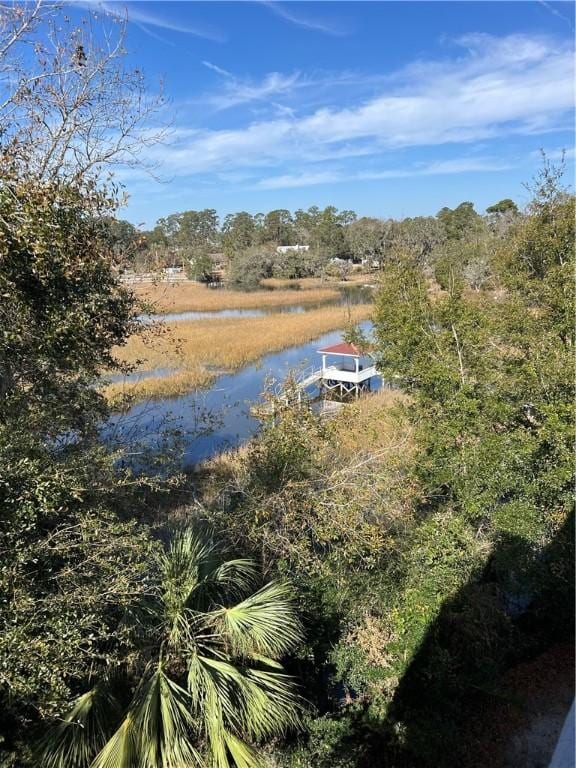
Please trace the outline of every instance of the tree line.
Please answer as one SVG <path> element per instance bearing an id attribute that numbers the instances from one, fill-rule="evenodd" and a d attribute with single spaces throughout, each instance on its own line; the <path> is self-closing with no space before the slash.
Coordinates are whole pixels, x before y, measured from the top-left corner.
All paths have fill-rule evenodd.
<path id="1" fill-rule="evenodd" d="M 339 211 L 331 205 L 322 210 L 314 206 L 294 213 L 284 209 L 254 215 L 244 212 L 227 215 L 221 223 L 215 210 L 187 211 L 160 219 L 152 231 L 139 231 L 126 220 L 109 219 L 107 223 L 112 246 L 125 256 L 127 265 L 141 272 L 175 266 L 185 269 L 192 279 L 209 281 L 214 269 L 213 257 L 222 254 L 227 266 L 229 282 L 250 286 L 267 277 L 295 278 L 335 273 L 345 277 L 351 264 L 361 264 L 370 269 L 380 269 L 395 252 L 408 250 L 421 261 L 435 262 L 446 258 L 451 242 L 470 240 L 468 261 L 471 282 L 481 281 L 486 260 L 482 255 L 494 237 L 500 236 L 519 214 L 518 207 L 510 198 L 489 206 L 484 217 L 477 213 L 472 203 L 464 202 L 453 209 L 445 207 L 435 216 L 407 218 L 402 220 L 360 217 L 352 210 Z M 307 246 L 307 250 L 278 252 L 277 246 Z"/>

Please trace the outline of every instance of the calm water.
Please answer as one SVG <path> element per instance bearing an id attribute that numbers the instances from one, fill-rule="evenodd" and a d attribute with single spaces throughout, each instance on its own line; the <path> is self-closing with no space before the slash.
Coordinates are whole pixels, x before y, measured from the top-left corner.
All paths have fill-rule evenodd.
<path id="1" fill-rule="evenodd" d="M 163 446 L 165 438 L 162 434 L 167 427 L 176 431 L 181 449 L 181 461 L 183 466 L 191 465 L 225 450 L 243 444 L 259 430 L 260 422 L 250 414 L 250 405 L 258 401 L 269 377 L 282 382 L 291 371 L 320 365 L 320 356 L 315 352 L 319 347 L 340 342 L 341 330 L 324 335 L 309 343 L 266 356 L 257 364 L 248 367 L 235 374 L 224 375 L 217 379 L 210 390 L 188 394 L 180 397 L 137 403 L 125 413 L 116 415 L 106 425 L 103 436 L 119 445 L 139 444 L 154 452 Z M 372 329 L 369 321 L 360 324 L 366 334 Z M 378 378 L 374 383 L 377 389 L 381 385 Z"/>
<path id="2" fill-rule="evenodd" d="M 332 301 L 321 303 L 314 303 L 307 305 L 293 305 L 281 307 L 241 309 L 229 309 L 214 311 L 201 311 L 191 310 L 180 312 L 152 315 L 142 315 L 139 319 L 145 323 L 161 321 L 164 322 L 173 322 L 191 320 L 230 318 L 257 317 L 271 315 L 277 313 L 295 313 L 299 314 L 311 309 L 329 305 Z"/>

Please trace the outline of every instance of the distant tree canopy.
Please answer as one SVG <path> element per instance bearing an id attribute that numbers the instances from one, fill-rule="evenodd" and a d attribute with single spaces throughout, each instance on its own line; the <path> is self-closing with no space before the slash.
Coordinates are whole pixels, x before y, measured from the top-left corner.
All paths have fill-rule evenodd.
<path id="1" fill-rule="evenodd" d="M 411 256 L 443 287 L 456 278 L 476 290 L 489 285 L 492 275 L 488 254 L 506 235 L 520 213 L 513 200 L 506 198 L 489 207 L 485 216 L 479 215 L 470 201 L 461 203 L 453 209 L 445 207 L 435 216 L 421 216 L 398 220 L 356 216 L 355 212 L 328 206 L 323 209 L 313 206 L 291 212 L 283 208 L 253 215 L 245 211 L 227 215 L 220 225 L 216 210 L 186 211 L 161 218 L 150 232 L 139 232 L 130 224 L 121 220 L 110 220 L 109 230 L 115 251 L 122 254 L 124 264 L 140 270 L 151 270 L 175 265 L 182 266 L 191 278 L 206 281 L 211 273 L 208 254 L 222 251 L 228 263 L 227 277 L 233 285 L 254 286 L 265 277 L 295 278 L 343 272 L 342 261 L 331 264 L 330 260 L 347 260 L 352 264 L 361 264 L 370 269 L 385 269 L 387 264 L 400 257 Z M 276 253 L 277 246 L 308 245 L 308 250 Z"/>
<path id="2" fill-rule="evenodd" d="M 294 222 L 290 211 L 284 209 L 272 210 L 264 216 L 260 230 L 259 237 L 261 243 L 271 242 L 277 245 L 289 245 L 293 244 L 294 228 Z"/>
<path id="3" fill-rule="evenodd" d="M 252 246 L 236 254 L 230 261 L 228 268 L 228 279 L 231 284 L 244 289 L 254 289 L 258 287 L 261 280 L 272 277 L 274 273 L 274 266 L 276 258 L 276 247 L 264 244 Z"/>
<path id="4" fill-rule="evenodd" d="M 157 226 L 162 233 L 167 243 L 177 247 L 192 250 L 199 248 L 216 247 L 219 230 L 219 220 L 215 210 L 210 209 L 199 211 L 191 210 L 173 214 L 158 221 Z"/>
<path id="5" fill-rule="evenodd" d="M 245 250 L 255 244 L 257 239 L 257 225 L 254 217 L 250 214 L 246 212 L 239 212 L 239 213 L 227 215 L 223 221 L 221 237 L 222 247 L 227 256 L 232 256 L 236 253 Z"/>
<path id="6" fill-rule="evenodd" d="M 352 222 L 346 229 L 346 238 L 349 250 L 353 258 L 357 261 L 369 260 L 370 262 L 379 261 L 391 241 L 393 222 L 374 218 L 363 217 Z"/>
<path id="7" fill-rule="evenodd" d="M 521 214 L 513 200 L 504 199 L 489 207 L 485 216 L 479 215 L 470 201 L 464 201 L 453 209 L 445 207 L 435 216 L 420 216 L 398 220 L 369 217 L 358 218 L 355 212 L 328 206 L 323 209 L 313 206 L 291 212 L 283 208 L 253 215 L 245 211 L 227 215 L 220 225 L 215 210 L 187 211 L 160 219 L 152 231 L 139 233 L 138 247 L 131 251 L 133 265 L 143 270 L 181 264 L 192 278 L 198 273 L 200 281 L 206 278 L 207 253 L 222 251 L 228 263 L 227 277 L 234 285 L 256 286 L 259 279 L 272 276 L 291 278 L 326 275 L 343 271 L 341 260 L 348 260 L 346 272 L 350 270 L 350 264 L 360 264 L 369 269 L 383 269 L 397 258 L 410 256 L 443 287 L 456 278 L 476 290 L 487 286 L 492 278 L 488 255 L 507 234 Z M 277 246 L 308 246 L 308 251 L 275 253 Z M 117 222 L 115 226 L 119 240 L 130 239 L 129 226 L 121 236 L 119 228 L 126 226 Z"/>
<path id="8" fill-rule="evenodd" d="M 214 276 L 214 262 L 207 252 L 197 249 L 189 258 L 186 265 L 186 274 L 190 279 L 205 283 L 213 282 Z"/>
<path id="9" fill-rule="evenodd" d="M 475 211 L 473 203 L 469 202 L 463 202 L 454 209 L 446 207 L 442 208 L 437 214 L 437 218 L 443 226 L 448 239 L 459 239 L 472 231 L 481 224 L 481 216 Z"/>
<path id="10" fill-rule="evenodd" d="M 487 208 L 486 211 L 489 214 L 516 214 L 519 212 L 518 207 L 514 201 L 509 198 L 505 198 Z"/>
<path id="11" fill-rule="evenodd" d="M 321 252 L 327 257 L 344 257 L 350 254 L 345 237 L 345 229 L 357 217 L 352 211 L 340 211 L 330 206 L 323 210 L 313 207 L 306 211 L 298 210 L 293 215 L 286 208 L 253 215 L 244 211 L 227 215 L 220 226 L 214 210 L 192 211 L 170 215 L 159 220 L 153 230 L 145 235 L 150 246 L 163 246 L 169 249 L 188 247 L 193 248 L 206 245 L 215 250 L 221 249 L 230 258 L 254 246 L 271 245 L 279 246 L 292 245 L 309 245 L 313 251 Z"/>

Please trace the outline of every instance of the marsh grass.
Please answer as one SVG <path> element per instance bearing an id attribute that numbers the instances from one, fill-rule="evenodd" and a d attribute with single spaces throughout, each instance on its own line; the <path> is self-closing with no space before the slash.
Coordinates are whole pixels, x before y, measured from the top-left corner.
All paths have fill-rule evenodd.
<path id="1" fill-rule="evenodd" d="M 343 518 L 349 521 L 351 507 L 359 505 L 366 511 L 384 503 L 390 517 L 409 520 L 417 488 L 409 470 L 415 454 L 415 442 L 412 436 L 412 428 L 404 408 L 411 400 L 400 391 L 384 389 L 345 404 L 336 417 L 326 420 L 322 443 L 310 448 L 312 458 L 322 469 L 324 491 L 318 485 L 314 496 L 320 500 L 324 492 L 331 500 L 331 510 L 340 504 Z M 203 504 L 212 508 L 221 504 L 232 487 L 235 491 L 245 485 L 256 438 L 246 444 L 208 459 L 194 468 L 194 480 Z M 339 502 L 338 489 L 343 490 L 343 498 Z"/>
<path id="2" fill-rule="evenodd" d="M 156 312 L 161 313 L 192 311 L 217 311 L 227 309 L 247 309 L 286 306 L 296 304 L 319 303 L 336 299 L 341 295 L 336 288 L 320 284 L 307 286 L 298 285 L 300 281 L 279 281 L 284 284 L 289 283 L 299 290 L 290 289 L 285 286 L 266 286 L 274 289 L 249 292 L 238 292 L 222 288 L 212 289 L 194 282 L 143 284 L 134 285 L 133 290 L 137 297 L 153 307 Z"/>
<path id="3" fill-rule="evenodd" d="M 115 401 L 122 396 L 137 399 L 177 396 L 197 388 L 207 387 L 219 374 L 236 370 L 257 361 L 266 354 L 309 342 L 328 332 L 368 318 L 373 307 L 367 304 L 348 307 L 330 306 L 299 314 L 277 314 L 263 317 L 237 318 L 221 318 L 205 320 L 179 321 L 164 325 L 162 334 L 152 332 L 130 338 L 125 346 L 116 350 L 116 356 L 122 361 L 136 366 L 141 370 L 170 367 L 176 369 L 175 373 L 159 378 L 150 378 L 140 381 L 110 384 L 104 390 L 107 397 Z"/>

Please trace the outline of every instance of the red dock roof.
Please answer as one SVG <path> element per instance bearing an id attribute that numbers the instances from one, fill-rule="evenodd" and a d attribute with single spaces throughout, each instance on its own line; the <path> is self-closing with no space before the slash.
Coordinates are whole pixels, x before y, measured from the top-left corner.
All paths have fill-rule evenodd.
<path id="1" fill-rule="evenodd" d="M 318 353 L 328 354 L 332 354 L 356 357 L 361 357 L 362 353 L 355 345 L 346 342 L 342 342 L 335 345 L 328 346 L 317 350 Z"/>

